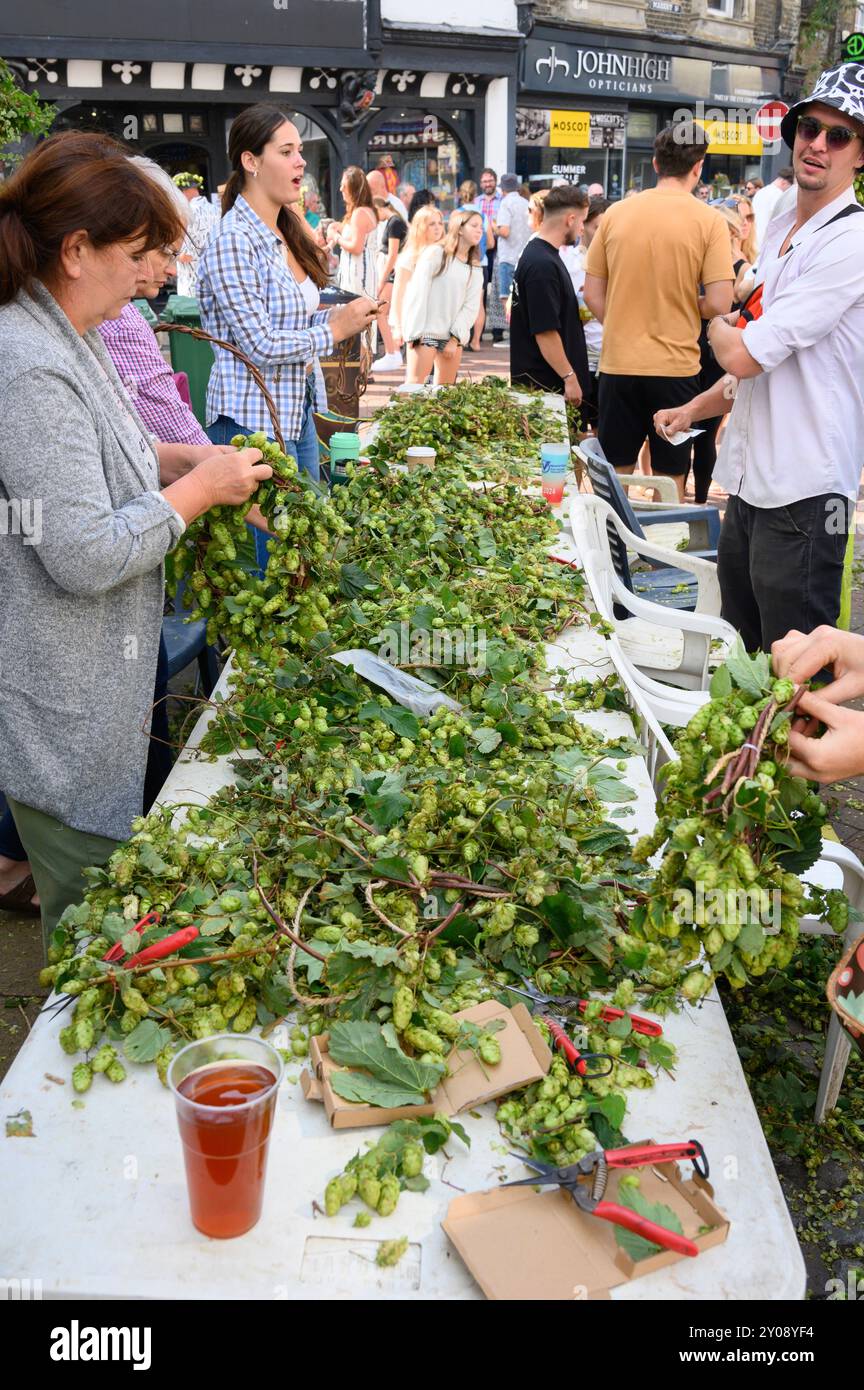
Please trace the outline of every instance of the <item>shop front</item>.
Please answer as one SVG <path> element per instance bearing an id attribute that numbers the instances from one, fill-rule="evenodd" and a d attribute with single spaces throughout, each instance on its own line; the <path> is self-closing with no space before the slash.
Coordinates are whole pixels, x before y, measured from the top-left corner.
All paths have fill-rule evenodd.
<path id="1" fill-rule="evenodd" d="M 431 26 L 391 24 L 383 20 L 377 0 L 254 0 L 241 12 L 227 0 L 154 0 L 149 10 L 124 10 L 118 27 L 116 5 L 106 0 L 82 0 L 59 15 L 50 0 L 33 0 L 25 15 L 9 0 L 0 0 L 0 52 L 11 64 L 21 85 L 58 106 L 56 128 L 98 129 L 154 158 L 172 173 L 184 168 L 203 176 L 205 193 L 212 194 L 228 176 L 227 133 L 233 118 L 250 103 L 271 102 L 281 107 L 300 127 L 311 186 L 329 215 L 343 213 L 338 188 L 342 170 L 350 164 L 387 168 L 388 182 L 431 188 L 446 210 L 454 206 L 459 182 L 477 175 L 500 141 L 501 109 L 515 90 L 520 39 L 518 32 L 449 33 Z"/>
<path id="2" fill-rule="evenodd" d="M 712 136 L 704 178 L 719 185 L 738 184 L 759 170 L 764 149 L 752 121 L 761 103 L 779 94 L 782 76 L 778 55 L 727 53 L 697 45 L 666 45 L 581 29 L 548 28 L 537 25 L 522 52 L 516 119 L 516 172 L 533 188 L 548 187 L 558 179 L 589 185 L 601 184 L 609 198 L 620 198 L 628 191 L 654 186 L 653 141 L 663 127 L 686 116 L 702 123 Z"/>

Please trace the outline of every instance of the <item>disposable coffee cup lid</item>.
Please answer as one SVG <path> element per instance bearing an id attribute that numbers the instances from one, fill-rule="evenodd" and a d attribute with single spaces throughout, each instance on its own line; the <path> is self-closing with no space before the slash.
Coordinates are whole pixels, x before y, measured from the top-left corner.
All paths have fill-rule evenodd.
<path id="1" fill-rule="evenodd" d="M 436 457 L 436 449 L 425 446 L 411 446 L 406 451 L 407 456 L 418 458 Z"/>

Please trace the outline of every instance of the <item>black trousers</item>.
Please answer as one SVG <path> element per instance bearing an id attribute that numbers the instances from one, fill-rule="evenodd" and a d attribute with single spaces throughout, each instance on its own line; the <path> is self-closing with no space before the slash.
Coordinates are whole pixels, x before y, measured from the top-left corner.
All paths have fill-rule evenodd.
<path id="1" fill-rule="evenodd" d="M 728 501 L 718 549 L 718 576 L 721 590 L 722 616 L 740 632 L 747 651 L 766 650 L 792 628 L 808 633 L 821 624 L 836 625 L 840 610 L 843 568 L 853 504 L 844 497 L 832 494 L 815 496 L 778 508 L 757 508 L 732 495 Z"/>
<path id="2" fill-rule="evenodd" d="M 653 423 L 655 411 L 687 404 L 699 391 L 700 376 L 669 378 L 609 374 L 601 371 L 599 375 L 599 415 L 598 438 L 606 458 L 618 469 L 635 469 L 639 453 L 646 438 L 649 442 L 651 466 L 654 473 L 669 476 L 686 476 L 689 471 L 691 450 L 689 443 L 673 446 L 656 433 Z"/>

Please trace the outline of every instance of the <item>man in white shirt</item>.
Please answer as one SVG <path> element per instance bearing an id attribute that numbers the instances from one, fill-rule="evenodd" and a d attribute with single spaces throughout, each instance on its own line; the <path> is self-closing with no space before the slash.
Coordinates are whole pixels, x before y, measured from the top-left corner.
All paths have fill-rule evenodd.
<path id="1" fill-rule="evenodd" d="M 761 250 L 769 223 L 779 200 L 783 193 L 793 185 L 793 169 L 787 166 L 780 171 L 772 183 L 757 190 L 752 198 L 757 244 Z"/>
<path id="2" fill-rule="evenodd" d="M 761 304 L 752 305 L 750 322 L 715 319 L 707 331 L 716 359 L 729 375 L 684 407 L 657 412 L 654 426 L 671 431 L 690 427 L 694 421 L 732 410 L 714 477 L 730 494 L 717 556 L 723 616 L 739 630 L 748 650 L 766 649 L 793 628 L 805 631 L 837 621 L 848 532 L 864 459 L 864 211 L 856 202 L 852 180 L 864 166 L 864 67 L 851 63 L 822 74 L 811 96 L 792 108 L 782 123 L 783 139 L 792 146 L 798 191 L 795 209 L 772 220 L 760 260 Z"/>
<path id="3" fill-rule="evenodd" d="M 503 174 L 499 183 L 503 196 L 492 229 L 496 239 L 499 291 L 502 302 L 506 302 L 511 291 L 515 269 L 522 251 L 531 236 L 527 202 L 519 192 L 520 182 L 516 174 Z"/>

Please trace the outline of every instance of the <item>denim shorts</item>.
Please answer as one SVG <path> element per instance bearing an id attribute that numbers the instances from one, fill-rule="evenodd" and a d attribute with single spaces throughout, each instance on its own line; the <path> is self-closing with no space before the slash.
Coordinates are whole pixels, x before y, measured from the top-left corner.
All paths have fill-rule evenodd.
<path id="1" fill-rule="evenodd" d="M 506 299 L 509 295 L 511 290 L 516 267 L 510 263 L 499 260 L 498 265 L 499 294 L 502 299 Z"/>

